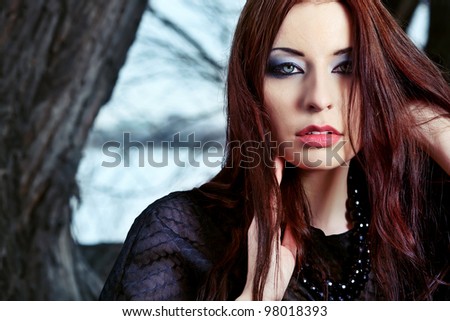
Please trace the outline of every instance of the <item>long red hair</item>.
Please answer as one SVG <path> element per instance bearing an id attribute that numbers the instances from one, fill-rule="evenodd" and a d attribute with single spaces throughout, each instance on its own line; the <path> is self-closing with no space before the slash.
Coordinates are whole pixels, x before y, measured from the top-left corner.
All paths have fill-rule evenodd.
<path id="1" fill-rule="evenodd" d="M 369 237 L 371 249 L 372 269 L 376 280 L 386 299 L 429 299 L 448 271 L 448 215 L 440 199 L 448 185 L 448 176 L 425 154 L 417 143 L 417 133 L 406 102 L 422 101 L 439 107 L 438 112 L 449 118 L 450 100 L 449 88 L 440 71 L 409 39 L 378 0 L 347 0 L 342 2 L 348 9 L 352 18 L 354 38 L 353 56 L 354 84 L 350 99 L 352 108 L 356 108 L 361 115 L 360 133 L 362 148 L 355 159 L 364 172 L 371 214 Z M 259 237 L 254 299 L 260 299 L 269 268 L 269 260 L 265 260 L 275 249 L 271 248 L 271 240 L 286 222 L 291 226 L 299 249 L 297 264 L 301 265 L 305 247 L 310 237 L 308 227 L 311 216 L 298 174 L 298 169 L 287 169 L 279 189 L 273 168 L 273 161 L 276 151 L 270 146 L 270 119 L 264 105 L 263 82 L 270 50 L 282 22 L 290 9 L 301 0 L 247 0 L 236 29 L 230 55 L 227 84 L 227 110 L 228 118 L 226 155 L 223 168 L 217 176 L 199 189 L 216 215 L 229 227 L 229 242 L 226 252 L 212 269 L 199 297 L 203 299 L 234 299 L 244 287 L 246 272 L 247 231 L 253 217 L 257 217 Z M 271 204 L 276 201 L 279 212 L 277 216 L 272 215 Z M 444 258 L 436 264 L 438 251 L 444 251 Z"/>

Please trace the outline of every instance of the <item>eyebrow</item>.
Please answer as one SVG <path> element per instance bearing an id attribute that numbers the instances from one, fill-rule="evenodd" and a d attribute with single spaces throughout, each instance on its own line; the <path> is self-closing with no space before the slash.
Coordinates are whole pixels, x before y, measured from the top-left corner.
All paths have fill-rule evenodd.
<path id="1" fill-rule="evenodd" d="M 332 54 L 335 56 L 342 55 L 344 54 L 351 53 L 353 48 L 351 47 L 347 47 L 349 48 L 346 48 L 338 50 Z"/>
<path id="2" fill-rule="evenodd" d="M 302 52 L 288 47 L 275 47 L 277 48 L 273 48 L 272 51 L 278 51 L 276 50 L 282 51 L 293 54 L 299 56 L 303 57 L 306 55 Z M 338 50 L 333 53 L 333 56 L 337 56 L 349 53 L 351 52 L 353 48 L 351 47 L 346 47 L 348 48 L 340 49 Z"/>

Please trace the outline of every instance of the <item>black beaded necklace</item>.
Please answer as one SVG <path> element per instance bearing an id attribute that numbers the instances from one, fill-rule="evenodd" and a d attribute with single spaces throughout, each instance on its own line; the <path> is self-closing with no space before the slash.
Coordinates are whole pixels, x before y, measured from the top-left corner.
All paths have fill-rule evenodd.
<path id="1" fill-rule="evenodd" d="M 346 203 L 347 211 L 354 225 L 351 231 L 351 241 L 353 245 L 353 261 L 350 274 L 340 281 L 335 281 L 328 277 L 324 280 L 320 281 L 315 281 L 318 279 L 314 275 L 314 271 L 310 263 L 305 262 L 299 272 L 298 281 L 311 295 L 316 300 L 337 300 L 341 301 L 346 300 L 354 300 L 358 298 L 368 279 L 370 271 L 370 251 L 368 245 L 367 234 L 369 226 L 369 217 L 363 203 L 362 191 L 356 187 L 351 173 L 348 177 L 348 198 Z"/>

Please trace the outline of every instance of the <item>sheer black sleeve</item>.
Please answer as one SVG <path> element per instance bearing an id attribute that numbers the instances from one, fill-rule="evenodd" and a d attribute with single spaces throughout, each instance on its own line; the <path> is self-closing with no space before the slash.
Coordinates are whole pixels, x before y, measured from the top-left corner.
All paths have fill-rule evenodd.
<path id="1" fill-rule="evenodd" d="M 171 194 L 149 206 L 135 221 L 130 230 L 117 260 L 105 284 L 100 296 L 100 300 L 196 300 L 199 289 L 212 265 L 213 258 L 212 249 L 215 243 L 221 243 L 217 239 L 216 227 L 212 223 L 192 201 L 185 191 Z"/>

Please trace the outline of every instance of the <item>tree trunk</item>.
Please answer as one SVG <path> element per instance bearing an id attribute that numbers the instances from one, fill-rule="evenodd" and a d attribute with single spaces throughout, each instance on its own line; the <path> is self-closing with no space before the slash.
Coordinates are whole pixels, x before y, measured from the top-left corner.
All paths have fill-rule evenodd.
<path id="1" fill-rule="evenodd" d="M 450 81 L 450 77 L 448 74 L 450 71 L 450 43 L 448 40 L 448 36 L 450 33 L 450 24 L 448 20 L 450 13 L 450 0 L 430 0 L 430 24 L 428 36 L 428 41 L 425 50 L 429 57 L 436 63 L 446 72 L 448 81 Z M 402 27 L 406 30 L 410 22 L 416 8 L 420 1 L 418 0 L 383 0 L 383 3 L 394 16 Z"/>
<path id="2" fill-rule="evenodd" d="M 402 27 L 405 31 L 410 22 L 414 12 L 416 8 L 420 1 L 421 0 L 383 0 L 384 4 Z"/>
<path id="3" fill-rule="evenodd" d="M 443 67 L 443 68 L 447 73 L 447 81 L 450 81 L 450 77 L 448 73 L 450 72 L 450 43 L 449 39 L 450 31 L 450 25 L 449 21 L 450 11 L 450 0 L 430 0 L 430 20 L 429 39 L 426 48 L 427 52 L 433 60 Z"/>
<path id="4" fill-rule="evenodd" d="M 96 299 L 102 285 L 99 279 L 85 263 L 71 235 L 70 227 L 72 213 L 69 200 L 78 193 L 75 175 L 86 138 L 100 107 L 109 99 L 120 68 L 123 64 L 129 47 L 134 39 L 139 22 L 147 4 L 147 0 L 2 0 L 0 4 L 0 290 L 0 299 L 35 300 L 69 300 Z"/>

